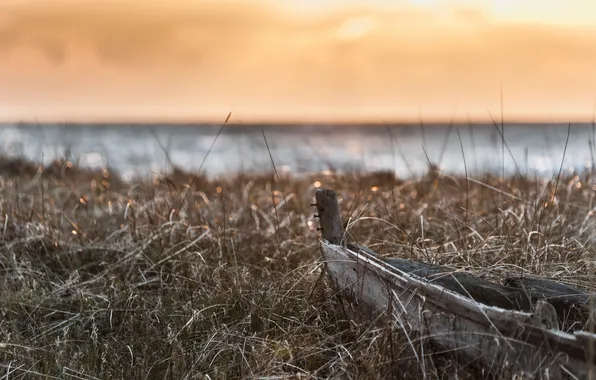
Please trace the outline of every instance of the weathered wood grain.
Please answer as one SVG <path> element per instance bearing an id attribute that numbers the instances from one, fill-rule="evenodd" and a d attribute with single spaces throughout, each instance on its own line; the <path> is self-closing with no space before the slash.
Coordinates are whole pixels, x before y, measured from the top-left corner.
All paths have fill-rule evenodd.
<path id="1" fill-rule="evenodd" d="M 321 247 L 326 264 L 326 270 L 336 287 L 359 309 L 363 310 L 374 319 L 381 315 L 391 318 L 407 333 L 415 333 L 427 336 L 439 351 L 452 351 L 461 363 L 482 367 L 493 374 L 505 367 L 513 371 L 533 373 L 548 373 L 551 379 L 560 378 L 562 370 L 582 379 L 588 376 L 588 363 L 596 366 L 596 360 L 587 360 L 587 345 L 596 339 L 596 334 L 587 334 L 582 338 L 554 329 L 551 322 L 555 310 L 540 303 L 539 314 L 500 308 L 483 304 L 410 273 L 405 272 L 365 252 L 354 252 L 344 247 L 322 242 Z"/>
<path id="2" fill-rule="evenodd" d="M 335 192 L 329 189 L 317 189 L 315 193 L 316 205 L 322 230 L 322 238 L 332 244 L 341 245 L 345 244 L 345 235 L 341 220 L 339 205 Z"/>
<path id="3" fill-rule="evenodd" d="M 405 272 L 414 274 L 436 284 L 486 305 L 519 311 L 532 312 L 538 300 L 545 300 L 554 307 L 558 320 L 558 325 L 564 330 L 576 330 L 583 329 L 588 322 L 591 308 L 590 300 L 594 295 L 555 281 L 533 278 L 512 277 L 506 278 L 503 285 L 475 277 L 471 274 L 457 271 L 447 267 L 416 262 L 405 259 L 383 259 L 383 261 Z M 368 248 L 354 244 L 348 244 L 348 248 L 355 252 L 363 251 L 374 256 L 379 257 L 376 253 Z"/>
<path id="4" fill-rule="evenodd" d="M 540 299 L 544 299 L 553 306 L 556 311 L 562 329 L 567 330 L 575 330 L 584 329 L 589 322 L 591 315 L 593 319 L 594 311 L 592 306 L 595 302 L 594 297 L 594 293 L 589 293 L 565 284 L 559 283 L 555 281 L 537 278 L 514 277 L 510 277 L 504 280 L 504 285 L 508 287 L 517 289 L 526 294 L 533 304 Z"/>
<path id="5" fill-rule="evenodd" d="M 596 364 L 594 350 L 596 335 L 585 332 L 565 333 L 557 328 L 571 320 L 577 328 L 589 314 L 588 306 L 591 295 L 563 284 L 541 279 L 508 278 L 503 285 L 477 278 L 468 273 L 455 271 L 450 268 L 400 259 L 382 259 L 370 249 L 350 243 L 345 246 L 345 234 L 342 227 L 337 199 L 333 190 L 321 189 L 315 193 L 323 234 L 321 248 L 327 273 L 335 286 L 350 302 L 353 307 L 374 319 L 380 314 L 397 323 L 407 333 L 414 332 L 428 336 L 437 349 L 452 352 L 460 362 L 479 366 L 489 372 L 499 371 L 506 366 L 512 370 L 543 375 L 555 380 L 566 373 L 584 379 Z"/>

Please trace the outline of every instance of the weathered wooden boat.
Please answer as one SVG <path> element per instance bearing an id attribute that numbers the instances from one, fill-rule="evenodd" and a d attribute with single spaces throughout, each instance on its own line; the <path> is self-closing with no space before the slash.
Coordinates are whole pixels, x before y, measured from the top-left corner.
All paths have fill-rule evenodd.
<path id="1" fill-rule="evenodd" d="M 514 277 L 506 279 L 502 285 L 475 277 L 469 273 L 455 272 L 449 268 L 401 259 L 381 259 L 376 253 L 349 240 L 342 226 L 338 202 L 335 192 L 329 189 L 317 189 L 315 197 L 322 233 L 321 250 L 327 275 L 343 300 L 348 301 L 349 310 L 372 321 L 389 320 L 407 336 L 413 333 L 425 337 L 436 351 L 451 353 L 463 366 L 471 366 L 488 377 L 508 369 L 510 373 L 537 378 L 560 379 L 564 378 L 591 379 L 596 378 L 596 335 L 588 331 L 593 322 L 593 309 L 594 295 L 550 280 Z"/>

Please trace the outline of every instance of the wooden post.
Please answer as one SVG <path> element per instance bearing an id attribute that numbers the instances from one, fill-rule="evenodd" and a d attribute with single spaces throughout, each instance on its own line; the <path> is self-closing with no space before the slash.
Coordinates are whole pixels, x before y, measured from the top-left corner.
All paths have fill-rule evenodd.
<path id="1" fill-rule="evenodd" d="M 322 238 L 332 244 L 343 246 L 345 245 L 345 232 L 342 224 L 339 206 L 336 194 L 332 189 L 317 189 L 315 193 L 317 211 L 322 231 Z"/>

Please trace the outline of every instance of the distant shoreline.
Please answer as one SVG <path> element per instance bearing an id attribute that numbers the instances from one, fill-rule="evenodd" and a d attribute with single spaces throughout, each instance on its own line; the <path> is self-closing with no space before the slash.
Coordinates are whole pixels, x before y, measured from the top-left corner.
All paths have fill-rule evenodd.
<path id="1" fill-rule="evenodd" d="M 500 121 L 492 122 L 457 122 L 448 121 L 444 122 L 388 122 L 384 123 L 366 122 L 329 122 L 309 123 L 311 122 L 297 123 L 255 122 L 245 123 L 230 122 L 224 125 L 226 129 L 243 128 L 301 128 L 305 129 L 312 128 L 327 128 L 331 129 L 342 128 L 374 128 L 401 127 L 431 127 L 465 126 L 488 127 L 501 126 Z M 5 122 L 0 122 L 0 128 L 7 127 L 22 127 L 26 128 L 46 126 L 51 127 L 164 127 L 186 127 L 190 128 L 205 127 L 219 127 L 225 124 L 221 122 L 169 122 L 167 121 L 141 122 L 112 121 L 104 122 Z M 543 122 L 531 121 L 533 122 L 521 121 L 504 121 L 504 127 L 516 126 L 533 127 L 556 126 L 566 127 L 570 124 L 575 127 L 590 127 L 596 124 L 590 121 L 563 122 L 557 121 Z"/>
<path id="2" fill-rule="evenodd" d="M 96 123 L 23 124 L 0 126 L 0 153 L 10 156 L 19 156 L 47 163 L 67 152 L 83 166 L 96 167 L 108 164 L 127 178 L 155 172 L 174 165 L 190 170 L 202 170 L 210 176 L 249 170 L 271 169 L 273 159 L 279 171 L 295 173 L 317 172 L 331 168 L 351 167 L 369 170 L 391 170 L 401 177 L 413 177 L 427 170 L 429 162 L 435 163 L 448 173 L 463 173 L 473 171 L 539 173 L 550 176 L 563 168 L 583 171 L 587 167 L 596 167 L 592 142 L 596 140 L 596 129 L 591 123 L 573 124 L 569 130 L 567 123 L 551 124 L 506 124 L 502 130 L 499 124 L 386 124 L 351 125 L 335 124 L 227 124 L 222 129 L 222 124 L 114 124 Z"/>

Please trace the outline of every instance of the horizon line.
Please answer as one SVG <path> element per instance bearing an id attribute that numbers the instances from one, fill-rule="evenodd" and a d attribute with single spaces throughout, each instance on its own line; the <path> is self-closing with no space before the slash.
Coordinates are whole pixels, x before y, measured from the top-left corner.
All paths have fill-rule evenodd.
<path id="1" fill-rule="evenodd" d="M 0 125 L 44 125 L 51 124 L 74 125 L 96 125 L 100 124 L 109 125 L 155 125 L 159 124 L 182 125 L 203 125 L 224 124 L 232 126 L 276 125 L 281 126 L 316 125 L 339 125 L 348 126 L 371 125 L 407 125 L 418 124 L 429 125 L 470 124 L 475 125 L 484 124 L 577 124 L 596 123 L 596 118 L 581 117 L 569 118 L 554 117 L 530 118 L 520 117 L 500 118 L 463 118 L 459 117 L 449 118 L 439 118 L 441 117 L 387 119 L 383 118 L 353 119 L 310 119 L 306 118 L 302 120 L 290 119 L 264 119 L 234 120 L 233 112 L 228 121 L 225 117 L 219 118 L 204 118 L 200 119 L 184 118 L 153 118 L 149 119 L 137 118 L 109 118 L 65 119 L 52 118 L 29 120 L 0 119 Z"/>

